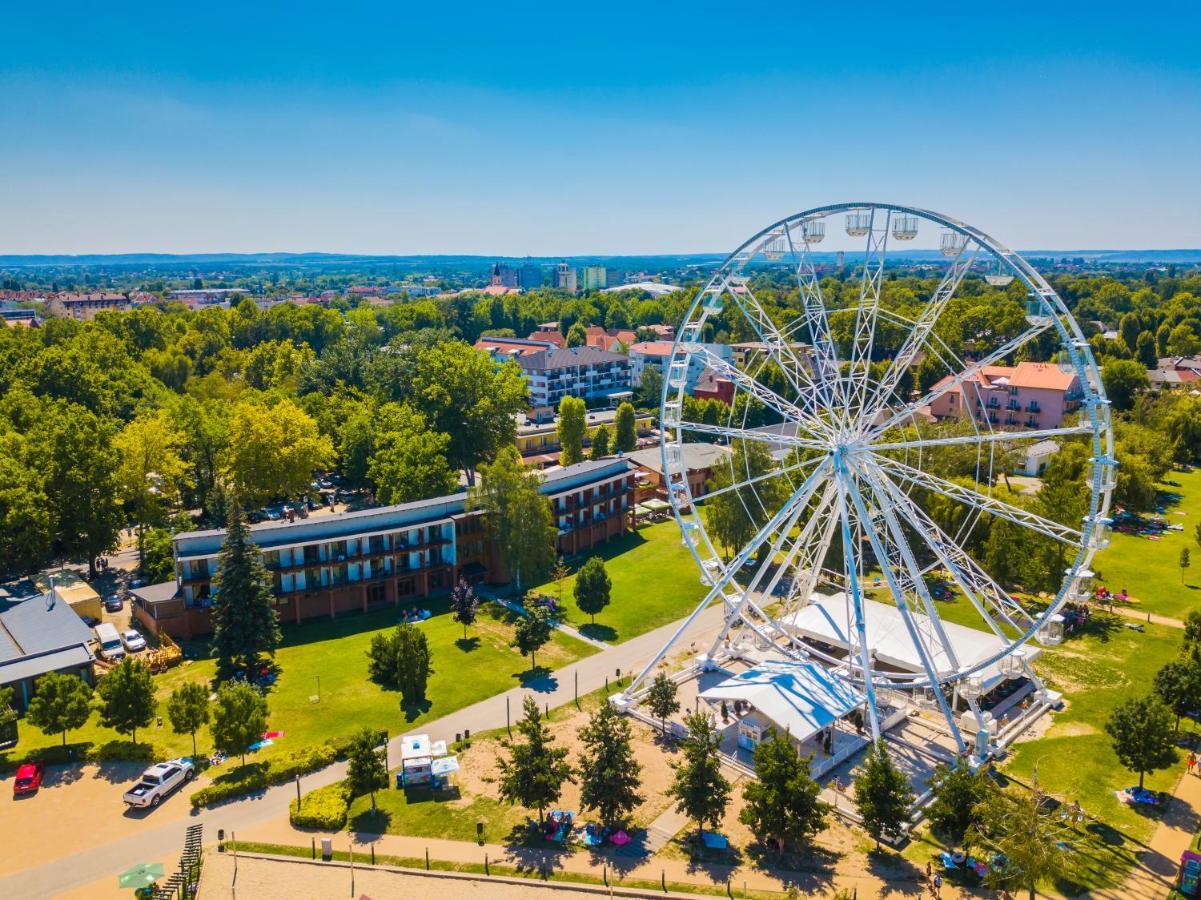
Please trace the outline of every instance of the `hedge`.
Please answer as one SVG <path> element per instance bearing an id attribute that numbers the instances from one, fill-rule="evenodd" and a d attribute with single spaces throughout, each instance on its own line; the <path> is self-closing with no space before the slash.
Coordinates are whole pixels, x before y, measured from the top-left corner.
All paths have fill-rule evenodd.
<path id="1" fill-rule="evenodd" d="M 332 764 L 336 758 L 336 749 L 329 743 L 305 749 L 262 763 L 252 763 L 238 768 L 220 777 L 210 785 L 193 793 L 190 799 L 193 808 L 212 805 L 236 797 L 263 790 L 270 786 L 286 783 L 298 776 L 318 770 Z"/>
<path id="2" fill-rule="evenodd" d="M 150 743 L 133 743 L 127 740 L 112 740 L 98 745 L 89 743 L 61 745 L 57 744 L 34 749 L 22 755 L 12 752 L 0 760 L 0 772 L 11 772 L 24 762 L 41 762 L 47 765 L 117 761 L 149 762 L 164 757 L 164 751 Z"/>
<path id="3" fill-rule="evenodd" d="M 297 827 L 328 831 L 339 831 L 345 826 L 351 797 L 349 788 L 344 781 L 326 786 L 305 794 L 300 803 L 295 799 L 290 802 L 290 823 Z"/>

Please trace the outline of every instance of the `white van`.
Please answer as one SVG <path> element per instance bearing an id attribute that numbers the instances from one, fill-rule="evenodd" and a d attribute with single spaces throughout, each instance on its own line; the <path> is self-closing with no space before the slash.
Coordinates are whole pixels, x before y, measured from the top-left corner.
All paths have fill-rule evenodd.
<path id="1" fill-rule="evenodd" d="M 100 646 L 99 651 L 102 658 L 109 660 L 121 660 L 126 654 L 119 634 L 114 625 L 110 623 L 101 623 L 94 628 L 95 635 Z"/>

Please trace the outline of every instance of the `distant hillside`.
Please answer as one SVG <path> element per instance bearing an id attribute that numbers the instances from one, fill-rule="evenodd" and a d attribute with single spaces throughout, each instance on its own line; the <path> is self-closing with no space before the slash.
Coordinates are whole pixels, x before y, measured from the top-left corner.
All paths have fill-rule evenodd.
<path id="1" fill-rule="evenodd" d="M 393 267 L 397 269 L 435 270 L 440 269 L 477 270 L 498 263 L 518 266 L 526 262 L 551 267 L 563 259 L 574 265 L 599 264 L 630 270 L 697 267 L 706 268 L 722 262 L 725 253 L 507 257 L 482 255 L 366 255 L 313 252 L 263 252 L 245 253 L 165 254 L 161 253 L 93 254 L 0 255 L 0 268 L 51 268 L 80 267 L 182 269 L 219 266 L 234 268 L 282 268 Z M 1033 259 L 1085 259 L 1091 262 L 1112 263 L 1201 263 L 1201 249 L 1139 250 L 1041 250 L 1019 250 L 1022 256 Z M 942 259 L 937 250 L 900 250 L 893 248 L 889 260 L 921 262 Z M 813 254 L 817 262 L 834 262 L 835 252 Z"/>

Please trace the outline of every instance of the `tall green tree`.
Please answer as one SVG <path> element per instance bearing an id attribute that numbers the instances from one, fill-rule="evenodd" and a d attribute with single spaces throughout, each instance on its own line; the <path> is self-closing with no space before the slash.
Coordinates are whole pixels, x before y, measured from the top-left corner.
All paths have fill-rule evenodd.
<path id="1" fill-rule="evenodd" d="M 592 434 L 589 456 L 590 460 L 598 460 L 608 455 L 610 440 L 608 427 L 602 424 L 595 429 Z"/>
<path id="2" fill-rule="evenodd" d="M 173 731 L 178 734 L 191 734 L 193 744 L 193 757 L 197 756 L 196 732 L 204 725 L 208 723 L 210 718 L 209 699 L 209 691 L 207 686 L 198 682 L 188 682 L 173 690 L 167 701 L 167 713 Z"/>
<path id="3" fill-rule="evenodd" d="M 218 674 L 224 678 L 240 665 L 252 671 L 263 654 L 273 657 L 280 640 L 279 616 L 274 606 L 271 577 L 263 563 L 259 549 L 250 538 L 248 526 L 235 499 L 230 508 L 226 535 L 218 560 L 218 571 L 215 579 L 216 595 L 211 609 Z"/>
<path id="4" fill-rule="evenodd" d="M 719 754 L 720 734 L 714 731 L 712 717 L 696 711 L 684 718 L 688 733 L 681 746 L 683 760 L 673 765 L 675 773 L 667 794 L 675 800 L 679 811 L 696 823 L 699 838 L 706 823 L 713 828 L 718 827 L 728 805 L 731 787 L 729 782 L 722 773 Z"/>
<path id="5" fill-rule="evenodd" d="M 254 686 L 247 682 L 225 682 L 219 687 L 210 728 L 215 748 L 222 753 L 239 756 L 243 765 L 250 746 L 260 740 L 267 729 L 268 708 L 266 700 Z"/>
<path id="6" fill-rule="evenodd" d="M 623 453 L 631 453 L 637 448 L 636 420 L 635 411 L 632 405 L 626 401 L 618 405 L 615 418 L 615 432 L 613 440 L 613 451 Z"/>
<path id="7" fill-rule="evenodd" d="M 646 701 L 651 714 L 661 722 L 661 730 L 666 734 L 666 719 L 680 710 L 680 704 L 678 698 L 678 685 L 668 675 L 665 671 L 660 670 L 652 680 L 647 690 Z"/>
<path id="8" fill-rule="evenodd" d="M 128 733 L 136 745 L 136 728 L 149 726 L 154 720 L 157 707 L 153 678 L 148 667 L 139 660 L 127 656 L 98 682 L 97 692 L 101 699 L 100 722 L 103 726 L 112 728 L 121 734 Z"/>
<path id="9" fill-rule="evenodd" d="M 561 449 L 560 454 L 560 464 L 566 466 L 583 461 L 583 443 L 586 432 L 586 407 L 583 399 L 565 395 L 560 401 L 556 427 Z"/>
<path id="10" fill-rule="evenodd" d="M 1156 674 L 1153 681 L 1153 691 L 1176 716 L 1175 729 L 1179 730 L 1180 718 L 1201 709 L 1201 662 L 1195 650 L 1178 659 L 1172 660 L 1165 664 Z"/>
<path id="11" fill-rule="evenodd" d="M 365 793 L 370 794 L 372 810 L 376 810 L 376 791 L 388 788 L 388 775 L 383 748 L 379 746 L 379 733 L 368 727 L 363 727 L 354 736 L 347 750 L 347 781 L 353 795 L 359 796 Z"/>
<path id="12" fill-rule="evenodd" d="M 1155 694 L 1141 697 L 1128 698 L 1113 709 L 1104 728 L 1111 738 L 1113 748 L 1122 766 L 1139 774 L 1139 787 L 1143 786 L 1145 774 L 1170 767 L 1176 762 L 1175 733 L 1172 711 Z"/>
<path id="13" fill-rule="evenodd" d="M 986 848 L 994 854 L 1004 855 L 1006 865 L 991 867 L 984 883 L 992 889 L 1025 890 L 1031 900 L 1035 900 L 1037 884 L 1071 876 L 1078 868 L 1074 831 L 1060 818 L 1055 802 L 1040 792 L 1016 788 L 1005 791 L 993 791 L 974 813 L 978 823 L 969 827 L 964 843 L 970 846 Z"/>
<path id="14" fill-rule="evenodd" d="M 476 473 L 481 464 L 495 459 L 502 450 L 514 444 L 516 437 L 516 414 L 528 406 L 528 388 L 519 366 L 514 361 L 497 365 L 484 353 L 461 341 L 448 341 L 418 350 L 411 377 L 403 379 L 402 392 L 396 399 L 408 399 L 422 412 L 435 431 L 453 436 L 449 449 L 452 464 L 464 471 L 469 485 L 474 485 Z"/>
<path id="15" fill-rule="evenodd" d="M 557 530 L 552 516 L 550 502 L 540 492 L 541 476 L 535 471 L 524 466 L 515 446 L 510 445 L 500 450 L 495 461 L 480 467 L 481 483 L 469 490 L 469 507 L 486 512 L 486 527 L 520 595 L 523 579 L 534 580 L 554 563 Z"/>
<path id="16" fill-rule="evenodd" d="M 644 799 L 639 792 L 642 768 L 635 755 L 632 747 L 629 720 L 606 699 L 591 717 L 588 723 L 579 733 L 582 749 L 579 762 L 581 785 L 581 803 L 584 808 L 594 810 L 603 826 L 613 828 L 623 823 L 629 815 Z"/>
<path id="17" fill-rule="evenodd" d="M 1102 366 L 1102 380 L 1106 395 L 1116 411 L 1129 411 L 1133 406 L 1138 392 L 1148 389 L 1149 383 L 1146 369 L 1141 363 L 1134 360 L 1117 360 L 1111 359 Z"/>
<path id="18" fill-rule="evenodd" d="M 578 571 L 573 589 L 576 606 L 584 613 L 590 615 L 593 625 L 597 614 L 610 604 L 611 582 L 602 559 L 597 555 L 588 559 Z"/>
<path id="19" fill-rule="evenodd" d="M 186 466 L 180 454 L 184 438 L 172 425 L 165 411 L 159 410 L 153 414 L 140 416 L 127 424 L 113 439 L 121 461 L 117 474 L 122 496 L 137 523 L 139 562 L 144 558 L 144 536 L 147 526 L 163 526 L 167 510 L 179 502 Z"/>
<path id="20" fill-rule="evenodd" d="M 734 442 L 733 452 L 727 459 L 714 463 L 708 487 L 709 492 L 724 491 L 703 504 L 707 527 L 721 545 L 728 559 L 737 548 L 743 547 L 780 507 L 788 493 L 787 483 L 781 478 L 768 478 L 738 489 L 728 490 L 734 485 L 769 474 L 775 466 L 768 447 L 761 442 L 740 440 Z"/>
<path id="21" fill-rule="evenodd" d="M 1154 334 L 1146 331 L 1139 334 L 1136 346 L 1136 356 L 1139 363 L 1147 370 L 1154 369 L 1158 363 L 1158 354 Z"/>
<path id="22" fill-rule="evenodd" d="M 230 438 L 227 465 L 241 501 L 256 504 L 282 497 L 295 497 L 306 493 L 314 471 L 326 468 L 334 459 L 333 443 L 329 437 L 320 433 L 316 421 L 292 401 L 285 399 L 270 407 L 247 402 L 240 403 L 234 408 L 229 429 Z"/>
<path id="23" fill-rule="evenodd" d="M 566 337 L 566 347 L 578 347 L 585 346 L 587 342 L 587 332 L 583 323 L 577 321 L 569 327 Z"/>
<path id="24" fill-rule="evenodd" d="M 519 650 L 522 655 L 529 655 L 531 662 L 531 671 L 536 669 L 536 652 L 549 641 L 553 630 L 549 611 L 543 606 L 528 605 L 524 614 L 517 617 L 513 639 L 511 645 Z"/>
<path id="25" fill-rule="evenodd" d="M 1191 565 L 1190 549 L 1186 546 L 1181 548 L 1178 561 L 1179 567 L 1181 571 L 1181 577 L 1182 585 L 1185 581 L 1185 575 L 1186 571 Z"/>
<path id="26" fill-rule="evenodd" d="M 367 474 L 369 482 L 375 485 L 378 500 L 385 504 L 405 503 L 451 493 L 457 489 L 458 479 L 447 461 L 451 436 L 434 432 L 427 427 L 424 417 L 406 405 L 398 408 L 392 416 L 392 427 L 375 435 L 375 448 L 368 461 Z"/>
<path id="27" fill-rule="evenodd" d="M 501 799 L 509 803 L 537 810 L 539 826 L 542 824 L 545 809 L 558 801 L 565 783 L 575 781 L 575 771 L 568 761 L 568 749 L 554 746 L 554 738 L 544 721 L 536 701 L 528 695 L 523 702 L 524 715 L 516 726 L 519 736 L 518 741 L 502 740 L 501 744 L 508 756 L 500 755 L 497 762 L 500 771 L 499 792 Z"/>
<path id="28" fill-rule="evenodd" d="M 974 771 L 965 763 L 954 767 L 939 763 L 932 781 L 933 798 L 926 811 L 926 816 L 934 832 L 950 842 L 957 844 L 962 843 L 968 828 L 981 824 L 981 809 L 993 792 L 993 785 L 983 768 Z"/>
<path id="29" fill-rule="evenodd" d="M 821 788 L 809 773 L 810 757 L 802 757 L 790 737 L 773 732 L 769 738 L 759 743 L 752 756 L 757 779 L 746 782 L 743 791 L 745 805 L 738 817 L 759 839 L 775 841 L 782 851 L 789 845 L 801 845 L 827 827 L 826 817 L 830 807 L 820 799 Z"/>
<path id="30" fill-rule="evenodd" d="M 54 521 L 40 477 L 22 459 L 17 447 L 8 448 L 5 444 L 14 443 L 23 447 L 23 442 L 17 435 L 10 435 L 10 441 L 0 440 L 0 572 L 9 575 L 24 574 L 42 566 L 49 560 L 54 540 Z"/>
<path id="31" fill-rule="evenodd" d="M 402 623 L 391 632 L 374 634 L 368 653 L 370 674 L 373 679 L 401 690 L 403 704 L 419 703 L 425 699 L 428 677 L 431 672 L 431 656 L 427 637 L 421 629 L 410 623 Z"/>
<path id="32" fill-rule="evenodd" d="M 28 706 L 26 717 L 30 723 L 48 735 L 57 733 L 62 735 L 62 745 L 66 747 L 66 732 L 84 726 L 91 714 L 92 688 L 78 676 L 61 673 L 48 673 L 38 679 L 35 693 Z"/>
<path id="33" fill-rule="evenodd" d="M 865 829 L 875 841 L 879 851 L 882 838 L 898 835 L 908 819 L 914 798 L 907 776 L 897 768 L 888 753 L 884 741 L 880 738 L 869 748 L 861 773 L 854 786 L 854 800 Z"/>
<path id="34" fill-rule="evenodd" d="M 648 365 L 643 368 L 638 385 L 637 398 L 641 406 L 647 409 L 658 410 L 661 404 L 663 387 L 663 376 L 661 371 L 657 366 Z"/>

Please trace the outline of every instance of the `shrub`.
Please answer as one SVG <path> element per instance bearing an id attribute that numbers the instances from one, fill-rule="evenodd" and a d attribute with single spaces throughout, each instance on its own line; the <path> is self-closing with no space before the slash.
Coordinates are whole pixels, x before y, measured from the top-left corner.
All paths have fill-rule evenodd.
<path id="1" fill-rule="evenodd" d="M 355 742 L 356 735 L 352 734 L 350 735 L 343 735 L 329 740 L 328 744 L 333 748 L 336 759 L 342 761 L 347 759 L 351 745 Z M 377 734 L 377 744 L 385 743 L 387 739 L 387 732 L 381 729 Z"/>
<path id="2" fill-rule="evenodd" d="M 221 777 L 210 785 L 191 794 L 191 803 L 194 808 L 211 805 L 242 795 L 266 789 L 270 786 L 286 783 L 298 776 L 318 770 L 332 764 L 336 758 L 335 748 L 329 744 L 322 744 L 315 747 L 306 748 L 263 763 L 254 763 L 240 767 Z"/>
<path id="3" fill-rule="evenodd" d="M 344 783 L 335 783 L 305 794 L 299 804 L 295 799 L 290 802 L 290 821 L 293 826 L 328 831 L 339 831 L 345 826 L 351 797 L 348 786 Z"/>

